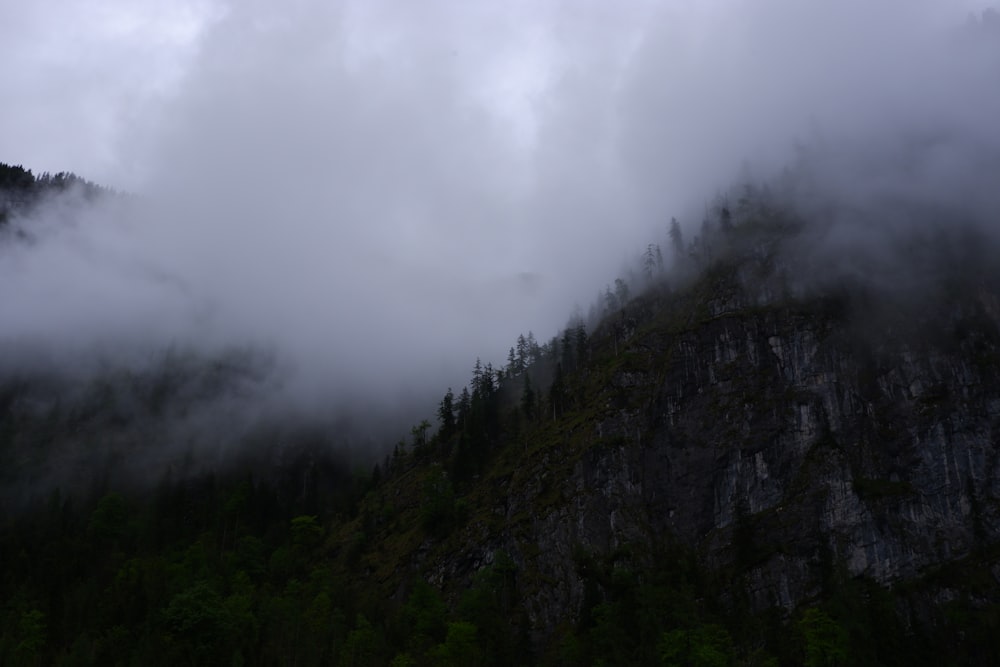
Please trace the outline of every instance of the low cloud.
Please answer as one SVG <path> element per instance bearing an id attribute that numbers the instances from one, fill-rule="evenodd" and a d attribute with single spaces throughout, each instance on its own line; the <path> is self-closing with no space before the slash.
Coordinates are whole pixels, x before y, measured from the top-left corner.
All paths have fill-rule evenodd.
<path id="1" fill-rule="evenodd" d="M 287 397 L 300 406 L 427 401 L 464 381 L 476 356 L 496 362 L 521 331 L 546 339 L 650 241 L 665 242 L 666 222 L 676 214 L 693 232 L 709 200 L 738 180 L 778 182 L 783 169 L 794 168 L 799 202 L 820 212 L 824 201 L 851 201 L 841 212 L 896 197 L 973 217 L 996 210 L 1000 146 L 997 37 L 987 21 L 968 24 L 972 4 L 892 1 L 823 3 L 777 0 L 699 4 L 634 2 L 612 12 L 604 2 L 507 3 L 502 7 L 465 3 L 331 3 L 304 0 L 279 6 L 264 2 L 190 3 L 167 42 L 175 56 L 157 69 L 156 85 L 137 93 L 127 87 L 129 50 L 148 24 L 132 22 L 128 39 L 64 47 L 97 49 L 93 58 L 117 83 L 101 88 L 96 111 L 76 89 L 37 97 L 20 79 L 10 86 L 18 109 L 6 111 L 6 126 L 17 128 L 34 105 L 53 105 L 53 126 L 65 111 L 79 121 L 80 129 L 28 132 L 43 147 L 4 157 L 37 168 L 69 168 L 139 192 L 135 198 L 88 205 L 64 196 L 17 223 L 34 234 L 32 243 L 6 243 L 0 252 L 0 342 L 6 351 L 31 348 L 58 361 L 129 354 L 136 358 L 171 345 L 218 351 L 243 344 L 273 351 Z M 98 136 L 102 154 L 90 162 L 78 156 Z M 65 53 L 60 71 L 75 79 Z M 112 109 L 113 128 L 98 119 Z"/>

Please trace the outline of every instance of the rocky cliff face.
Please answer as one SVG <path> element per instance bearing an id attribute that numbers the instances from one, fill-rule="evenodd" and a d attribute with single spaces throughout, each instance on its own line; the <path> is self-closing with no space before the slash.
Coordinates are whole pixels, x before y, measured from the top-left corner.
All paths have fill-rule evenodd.
<path id="1" fill-rule="evenodd" d="M 1000 538 L 1000 329 L 996 293 L 981 281 L 963 287 L 960 298 L 910 299 L 832 292 L 795 299 L 773 297 L 774 291 L 737 268 L 701 278 L 701 283 L 675 294 L 657 290 L 633 304 L 596 333 L 594 355 L 605 360 L 590 371 L 589 411 L 556 421 L 533 436 L 549 444 L 526 443 L 511 474 L 492 480 L 493 489 L 482 498 L 503 498 L 489 522 L 472 522 L 462 530 L 463 551 L 430 563 L 435 582 L 460 581 L 499 550 L 510 554 L 522 569 L 521 588 L 533 634 L 542 638 L 580 609 L 586 595 L 580 553 L 641 568 L 664 543 L 678 543 L 693 551 L 710 570 L 731 573 L 756 610 L 778 607 L 788 611 L 818 595 L 824 577 L 832 567 L 886 586 L 919 578 L 939 566 L 964 558 Z"/>

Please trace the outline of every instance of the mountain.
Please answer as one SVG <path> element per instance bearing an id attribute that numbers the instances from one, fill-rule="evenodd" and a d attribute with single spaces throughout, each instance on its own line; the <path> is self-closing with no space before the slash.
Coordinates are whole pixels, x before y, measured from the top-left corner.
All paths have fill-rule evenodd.
<path id="1" fill-rule="evenodd" d="M 659 281 L 603 319 L 591 335 L 582 367 L 565 379 L 569 408 L 541 405 L 520 433 L 508 432 L 481 476 L 458 486 L 463 506 L 446 535 L 431 538 L 413 526 L 435 496 L 433 463 L 404 468 L 364 500 L 361 517 L 344 530 L 363 531 L 368 541 L 359 562 L 369 574 L 363 587 L 383 585 L 387 597 L 408 577 L 424 578 L 457 597 L 497 557 L 516 574 L 516 590 L 531 645 L 554 663 L 654 664 L 668 652 L 668 639 L 702 642 L 728 656 L 720 664 L 752 664 L 774 657 L 791 664 L 811 661 L 809 623 L 825 623 L 823 633 L 846 657 L 812 664 L 991 663 L 998 657 L 991 633 L 997 610 L 997 448 L 1000 411 L 1000 277 L 993 262 L 995 243 L 978 231 L 938 226 L 923 240 L 916 224 L 902 252 L 928 255 L 908 265 L 924 274 L 889 285 L 845 279 L 804 285 L 804 266 L 791 253 L 814 231 L 801 221 L 771 212 L 734 225 L 724 209 L 722 225 L 700 238 L 702 267 L 679 289 Z M 800 645 L 780 637 L 798 627 Z M 581 652 L 566 659 L 567 643 Z"/>
<path id="2" fill-rule="evenodd" d="M 466 665 L 689 664 L 693 665 L 996 664 L 1000 661 L 1000 461 L 1000 270 L 992 227 L 937 211 L 897 207 L 875 242 L 825 207 L 795 207 L 778 195 L 750 188 L 715 206 L 697 238 L 683 244 L 679 225 L 670 227 L 671 259 L 652 243 L 636 275 L 609 287 L 591 311 L 544 344 L 522 335 L 503 369 L 476 361 L 470 387 L 443 396 L 436 429 L 424 420 L 383 459 L 362 468 L 331 445 L 336 433 L 284 424 L 242 436 L 236 442 L 266 441 L 245 455 L 163 467 L 144 485 L 107 473 L 85 489 L 47 486 L 26 504 L 3 513 L 0 660 L 6 664 L 211 664 Z M 128 443 L 116 460 L 168 446 L 174 434 L 161 428 L 256 366 L 234 363 L 212 376 L 213 361 L 184 358 L 73 397 L 45 402 L 55 391 L 37 382 L 5 382 L 0 449 L 8 471 L 5 487 L 18 486 L 25 453 L 44 451 L 47 465 L 65 455 L 79 428 L 97 451 L 103 438 Z M 129 423 L 141 424 L 154 443 L 137 443 Z"/>

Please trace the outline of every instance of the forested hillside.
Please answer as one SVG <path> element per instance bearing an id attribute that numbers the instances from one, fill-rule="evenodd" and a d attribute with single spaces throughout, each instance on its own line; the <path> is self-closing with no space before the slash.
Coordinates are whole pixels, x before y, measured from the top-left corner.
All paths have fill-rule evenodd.
<path id="1" fill-rule="evenodd" d="M 0 661 L 5 664 L 674 665 L 996 664 L 1000 659 L 1000 495 L 997 448 L 1000 419 L 1000 275 L 992 226 L 949 218 L 947 211 L 896 210 L 877 245 L 859 236 L 857 248 L 828 253 L 830 237 L 845 230 L 834 210 L 794 206 L 795 182 L 774 190 L 748 186 L 714 202 L 696 236 L 687 242 L 675 220 L 641 253 L 632 272 L 610 283 L 589 311 L 549 338 L 520 335 L 499 367 L 476 359 L 468 386 L 445 391 L 437 409 L 395 444 L 348 455 L 335 426 L 272 420 L 239 434 L 200 428 L 172 428 L 203 404 L 227 406 L 223 397 L 268 390 L 252 378 L 267 362 L 248 352 L 208 359 L 172 351 L 159 363 L 70 385 L 58 374 L 0 377 L 0 451 L 5 505 L 0 536 Z M 37 185 L 10 185 L 31 172 L 5 167 L 7 191 L 31 192 Z M 205 451 L 190 443 L 215 437 L 226 445 Z"/>
<path id="2" fill-rule="evenodd" d="M 29 170 L 20 165 L 10 165 L 0 162 L 0 225 L 6 222 L 12 215 L 24 212 L 47 196 L 74 188 L 79 189 L 83 196 L 91 199 L 101 196 L 113 194 L 110 190 L 105 189 L 74 174 L 66 172 L 61 172 L 54 175 L 46 173 L 36 176 Z"/>

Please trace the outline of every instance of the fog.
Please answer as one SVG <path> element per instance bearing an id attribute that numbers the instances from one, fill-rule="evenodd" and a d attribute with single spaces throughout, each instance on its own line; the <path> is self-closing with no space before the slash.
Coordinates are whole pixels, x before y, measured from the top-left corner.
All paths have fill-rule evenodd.
<path id="1" fill-rule="evenodd" d="M 5 104 L 0 106 L 0 160 L 40 171 L 70 171 L 136 196 L 92 205 L 65 194 L 17 222 L 34 240 L 0 247 L 0 355 L 15 365 L 43 358 L 53 366 L 146 362 L 169 345 L 212 352 L 245 345 L 267 350 L 277 369 L 272 393 L 304 409 L 331 409 L 338 404 L 431 405 L 449 385 L 463 385 L 476 358 L 500 363 L 517 335 L 530 329 L 544 341 L 650 242 L 665 242 L 667 223 L 674 214 L 694 234 L 708 201 L 736 182 L 776 182 L 795 169 L 799 203 L 815 212 L 834 199 L 853 211 L 893 197 L 981 219 L 1000 204 L 1000 42 L 994 15 L 977 22 L 979 3 L 894 0 L 825 3 L 788 0 L 682 2 L 320 2 L 101 2 L 88 9 L 50 0 L 0 9 L 0 56 L 13 65 L 0 72 Z M 862 216 L 839 234 L 853 239 L 870 219 Z"/>

